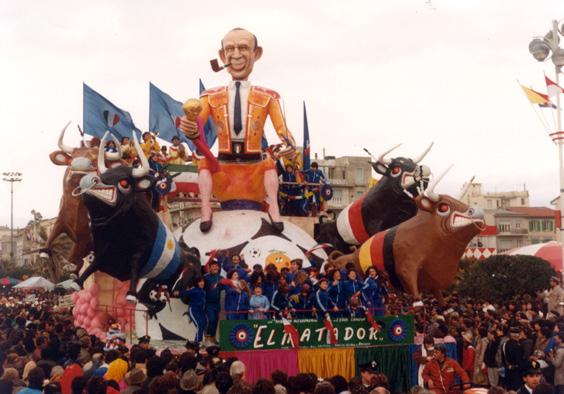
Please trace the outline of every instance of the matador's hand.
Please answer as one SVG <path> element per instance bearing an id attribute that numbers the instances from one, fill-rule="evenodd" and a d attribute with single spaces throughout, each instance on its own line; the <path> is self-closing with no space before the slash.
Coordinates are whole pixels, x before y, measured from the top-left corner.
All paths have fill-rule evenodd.
<path id="1" fill-rule="evenodd" d="M 186 116 L 182 116 L 180 120 L 180 130 L 190 139 L 195 139 L 199 138 L 198 124 L 194 121 L 188 120 Z"/>

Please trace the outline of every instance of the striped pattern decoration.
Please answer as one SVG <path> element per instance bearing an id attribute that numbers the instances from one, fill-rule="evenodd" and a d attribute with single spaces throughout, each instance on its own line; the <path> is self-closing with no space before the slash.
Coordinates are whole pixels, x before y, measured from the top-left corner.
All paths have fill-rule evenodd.
<path id="1" fill-rule="evenodd" d="M 172 233 L 164 223 L 159 219 L 158 228 L 155 241 L 148 261 L 140 272 L 140 276 L 160 281 L 164 281 L 168 279 L 177 271 L 181 264 L 180 253 L 180 249 Z"/>
<path id="2" fill-rule="evenodd" d="M 345 208 L 339 215 L 337 219 L 337 230 L 342 238 L 346 243 L 357 245 L 362 243 L 369 239 L 369 235 L 365 227 L 361 209 L 365 196 L 363 195 Z"/>

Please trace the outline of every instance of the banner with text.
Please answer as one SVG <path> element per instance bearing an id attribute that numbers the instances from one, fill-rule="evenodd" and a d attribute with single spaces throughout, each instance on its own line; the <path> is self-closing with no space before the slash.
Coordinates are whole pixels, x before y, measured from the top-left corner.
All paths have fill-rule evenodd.
<path id="1" fill-rule="evenodd" d="M 388 317 L 378 317 L 377 322 L 381 328 L 379 331 L 375 329 L 364 319 L 334 319 L 332 322 L 337 342 L 334 346 L 330 344 L 329 333 L 324 321 L 310 319 L 306 320 L 294 320 L 292 324 L 298 332 L 299 348 L 315 348 L 339 346 L 346 347 L 403 344 L 413 344 L 413 316 L 390 316 Z M 227 351 L 256 350 L 294 348 L 292 341 L 292 335 L 285 331 L 282 321 L 278 320 L 221 320 L 220 325 L 220 346 L 222 350 Z"/>

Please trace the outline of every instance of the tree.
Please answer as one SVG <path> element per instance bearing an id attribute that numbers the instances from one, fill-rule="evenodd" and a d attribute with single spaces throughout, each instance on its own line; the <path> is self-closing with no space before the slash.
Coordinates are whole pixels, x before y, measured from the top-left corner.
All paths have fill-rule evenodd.
<path id="1" fill-rule="evenodd" d="M 505 255 L 496 255 L 472 265 L 462 273 L 461 279 L 457 286 L 459 293 L 464 296 L 491 301 L 499 301 L 508 300 L 521 295 L 527 294 L 534 295 L 535 292 L 548 288 L 550 277 L 557 274 L 547 261 L 534 256 L 518 255 L 513 256 Z"/>

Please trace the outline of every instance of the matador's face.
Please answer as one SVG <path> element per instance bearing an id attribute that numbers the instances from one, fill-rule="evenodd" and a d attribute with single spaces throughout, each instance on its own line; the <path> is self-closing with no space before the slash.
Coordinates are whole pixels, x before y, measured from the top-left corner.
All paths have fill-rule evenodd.
<path id="1" fill-rule="evenodd" d="M 222 41 L 222 49 L 219 50 L 219 55 L 223 63 L 227 64 L 231 64 L 227 69 L 228 73 L 232 76 L 233 80 L 247 80 L 253 69 L 254 62 L 260 58 L 262 54 L 262 48 L 255 45 L 255 36 L 246 30 L 242 29 L 229 31 Z"/>

